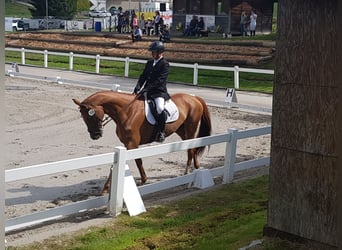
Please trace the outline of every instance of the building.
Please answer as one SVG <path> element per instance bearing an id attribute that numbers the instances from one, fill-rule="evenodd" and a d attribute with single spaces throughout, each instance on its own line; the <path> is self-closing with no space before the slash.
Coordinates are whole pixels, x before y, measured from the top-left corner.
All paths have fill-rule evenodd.
<path id="1" fill-rule="evenodd" d="M 224 1 L 220 0 L 173 0 L 173 25 L 186 27 L 184 26 L 189 23 L 193 15 L 199 16 L 203 16 L 206 22 L 206 26 L 207 28 L 216 32 L 229 34 L 240 34 L 240 18 L 242 11 L 245 11 L 248 16 L 254 8 L 258 16 L 257 21 L 256 32 L 266 34 L 272 31 L 273 8 L 275 0 L 251 0 L 247 1 L 235 0 L 228 0 Z"/>
<path id="2" fill-rule="evenodd" d="M 172 0 L 160 0 L 156 1 L 152 0 L 128 0 L 130 1 L 124 0 L 126 1 L 120 0 L 90 0 L 91 6 L 95 6 L 92 8 L 100 9 L 104 9 L 108 10 L 114 7 L 114 8 L 118 9 L 120 7 L 124 10 L 133 10 L 140 13 L 141 3 L 168 3 L 170 7 L 171 5 L 172 7 Z"/>
<path id="3" fill-rule="evenodd" d="M 91 0 L 89 1 L 90 3 L 90 10 L 106 10 L 106 0 Z"/>

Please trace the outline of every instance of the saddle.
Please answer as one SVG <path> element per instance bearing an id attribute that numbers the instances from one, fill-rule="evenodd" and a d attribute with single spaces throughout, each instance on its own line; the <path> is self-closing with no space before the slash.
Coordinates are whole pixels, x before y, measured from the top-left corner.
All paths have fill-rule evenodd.
<path id="1" fill-rule="evenodd" d="M 166 123 L 168 123 L 173 122 L 177 120 L 179 116 L 179 111 L 177 107 L 174 102 L 170 99 L 166 101 L 165 102 L 165 108 L 167 115 Z M 145 115 L 147 120 L 151 125 L 155 125 L 156 124 L 156 120 L 155 117 L 156 113 L 155 104 L 153 100 L 150 100 L 145 98 Z"/>

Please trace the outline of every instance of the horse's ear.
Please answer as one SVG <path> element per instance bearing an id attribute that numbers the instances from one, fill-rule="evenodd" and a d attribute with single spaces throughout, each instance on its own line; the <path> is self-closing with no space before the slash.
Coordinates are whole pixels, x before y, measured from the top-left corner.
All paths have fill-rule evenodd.
<path id="1" fill-rule="evenodd" d="M 76 99 L 72 99 L 75 104 L 79 106 L 81 106 L 81 102 L 80 101 Z"/>

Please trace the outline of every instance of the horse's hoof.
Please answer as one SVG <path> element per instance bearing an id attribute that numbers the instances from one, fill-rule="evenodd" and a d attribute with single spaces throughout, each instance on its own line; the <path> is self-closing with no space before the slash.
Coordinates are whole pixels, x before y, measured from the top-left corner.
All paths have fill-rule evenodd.
<path id="1" fill-rule="evenodd" d="M 101 193 L 102 197 L 103 196 L 109 193 L 107 189 L 105 191 L 104 189 Z"/>

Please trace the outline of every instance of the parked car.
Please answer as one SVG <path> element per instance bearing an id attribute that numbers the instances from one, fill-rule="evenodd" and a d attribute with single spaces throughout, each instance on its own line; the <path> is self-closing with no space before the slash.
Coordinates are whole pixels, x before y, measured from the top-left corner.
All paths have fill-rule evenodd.
<path id="1" fill-rule="evenodd" d="M 111 16 L 111 13 L 106 11 L 102 11 L 94 10 L 89 12 L 89 17 L 106 17 Z"/>
<path id="2" fill-rule="evenodd" d="M 109 10 L 109 11 L 113 17 L 113 15 L 118 15 L 120 12 L 120 10 L 115 8 L 116 7 L 111 7 Z"/>
<path id="3" fill-rule="evenodd" d="M 13 19 L 12 24 L 12 30 L 15 31 L 24 31 L 22 30 L 27 31 L 29 28 L 29 24 L 23 22 L 25 21 L 18 19 Z"/>

